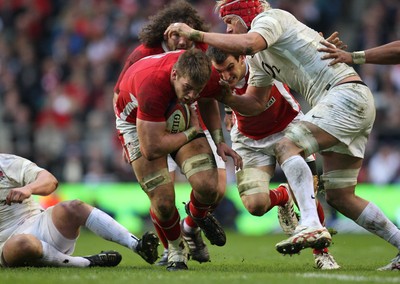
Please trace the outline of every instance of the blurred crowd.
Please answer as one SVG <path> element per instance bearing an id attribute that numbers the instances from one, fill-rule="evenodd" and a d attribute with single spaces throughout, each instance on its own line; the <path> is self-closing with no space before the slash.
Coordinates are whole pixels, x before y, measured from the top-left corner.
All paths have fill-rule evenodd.
<path id="1" fill-rule="evenodd" d="M 120 144 L 116 135 L 112 99 L 113 88 L 125 58 L 139 43 L 138 33 L 149 17 L 171 1 L 159 0 L 0 0 L 0 152 L 12 153 L 29 158 L 52 172 L 62 182 L 95 182 L 134 181 L 131 168 L 124 161 Z M 400 38 L 400 0 L 275 0 L 270 2 L 271 6 L 288 10 L 303 22 L 326 35 L 338 29 L 342 38 L 349 46 L 349 50 L 361 50 L 395 40 Z M 359 181 L 386 184 L 400 182 L 400 65 L 386 66 L 364 65 L 356 68 L 375 95 L 378 114 Z M 223 32 L 225 27 L 214 12 L 215 1 L 205 0 L 189 1 L 207 21 L 213 31 Z"/>

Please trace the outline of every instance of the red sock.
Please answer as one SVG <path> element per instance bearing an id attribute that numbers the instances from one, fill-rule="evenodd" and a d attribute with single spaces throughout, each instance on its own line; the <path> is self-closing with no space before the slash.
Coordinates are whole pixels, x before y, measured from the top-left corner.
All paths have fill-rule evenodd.
<path id="1" fill-rule="evenodd" d="M 325 217 L 323 208 L 320 202 L 318 200 L 317 203 L 317 211 L 320 222 L 322 226 L 325 226 Z"/>
<path id="2" fill-rule="evenodd" d="M 162 231 L 164 236 L 167 240 L 172 241 L 176 240 L 180 237 L 181 233 L 180 220 L 180 216 L 175 206 L 175 211 L 171 219 L 167 221 L 160 221 L 157 217 L 153 212 L 151 212 L 151 216 L 154 224 L 155 223 L 156 223 Z"/>
<path id="3" fill-rule="evenodd" d="M 150 208 L 150 216 L 156 231 L 159 238 L 164 247 L 164 248 L 168 249 L 168 242 L 161 227 L 157 224 L 156 217 L 152 210 Z"/>
<path id="4" fill-rule="evenodd" d="M 192 189 L 190 197 L 189 209 L 193 217 L 201 219 L 205 217 L 210 208 L 210 205 L 203 204 L 201 203 L 196 199 Z"/>
<path id="5" fill-rule="evenodd" d="M 198 226 L 193 219 L 189 216 L 187 216 L 184 220 L 186 221 L 184 221 L 189 227 L 193 228 L 197 228 Z"/>
<path id="6" fill-rule="evenodd" d="M 328 251 L 328 248 L 323 248 L 325 249 L 319 249 L 321 250 L 315 249 L 313 249 L 313 254 L 317 254 L 328 253 L 329 249 Z"/>
<path id="7" fill-rule="evenodd" d="M 270 208 L 268 209 L 270 209 L 277 205 L 281 206 L 285 205 L 289 198 L 289 196 L 287 190 L 284 186 L 280 186 L 277 188 L 269 191 L 269 195 L 271 203 Z"/>

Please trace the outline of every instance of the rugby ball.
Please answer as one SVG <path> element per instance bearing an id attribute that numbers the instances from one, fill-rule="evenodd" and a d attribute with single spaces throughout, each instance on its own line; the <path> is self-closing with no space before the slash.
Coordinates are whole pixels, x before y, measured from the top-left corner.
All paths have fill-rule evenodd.
<path id="1" fill-rule="evenodd" d="M 173 102 L 169 107 L 166 112 L 165 119 L 166 117 L 166 128 L 168 132 L 172 133 L 176 133 L 181 132 L 189 128 L 190 118 L 190 107 L 186 104 L 181 103 L 177 102 Z"/>

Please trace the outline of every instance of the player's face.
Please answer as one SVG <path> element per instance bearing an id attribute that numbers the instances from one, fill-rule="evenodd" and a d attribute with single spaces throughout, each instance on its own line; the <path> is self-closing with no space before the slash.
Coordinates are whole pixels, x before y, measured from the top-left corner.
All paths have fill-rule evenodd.
<path id="1" fill-rule="evenodd" d="M 199 97 L 200 92 L 201 92 L 204 87 L 204 85 L 202 85 L 196 84 L 190 81 L 187 77 L 183 76 L 179 76 L 176 72 L 176 70 L 172 71 L 173 84 L 176 95 L 179 101 L 186 104 L 191 104 L 196 101 Z"/>
<path id="2" fill-rule="evenodd" d="M 178 33 L 172 33 L 170 37 L 168 38 L 166 43 L 168 48 L 170 51 L 174 51 L 180 49 L 181 49 L 185 50 L 190 48 L 193 47 L 193 41 L 191 41 L 181 36 L 180 37 Z"/>
<path id="3" fill-rule="evenodd" d="M 231 88 L 234 88 L 240 80 L 242 80 L 245 76 L 246 71 L 245 56 L 240 56 L 238 60 L 233 56 L 229 55 L 225 61 L 221 64 L 217 64 L 213 60 L 212 63 L 214 67 L 218 72 L 223 80 L 227 82 Z"/>
<path id="4" fill-rule="evenodd" d="M 243 34 L 248 32 L 247 27 L 242 23 L 238 17 L 234 16 L 227 16 L 223 18 L 224 21 L 227 26 L 226 31 L 226 33 L 233 34 Z"/>

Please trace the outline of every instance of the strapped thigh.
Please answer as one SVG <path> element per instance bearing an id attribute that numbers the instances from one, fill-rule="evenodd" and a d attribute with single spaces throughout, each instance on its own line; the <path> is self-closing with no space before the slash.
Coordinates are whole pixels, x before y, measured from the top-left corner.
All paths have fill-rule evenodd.
<path id="1" fill-rule="evenodd" d="M 269 190 L 269 184 L 271 177 L 267 172 L 257 168 L 252 167 L 248 167 L 236 173 L 237 183 L 239 194 L 240 196 L 245 195 L 250 195 L 260 193 L 267 193 Z"/>
<path id="2" fill-rule="evenodd" d="M 287 129 L 285 133 L 285 137 L 289 139 L 304 151 L 304 156 L 307 157 L 314 153 L 318 152 L 319 148 L 318 142 L 317 141 L 313 135 L 313 134 L 304 123 L 299 122 L 291 126 Z"/>
<path id="3" fill-rule="evenodd" d="M 360 168 L 356 169 L 352 169 L 336 170 L 327 172 L 321 175 L 320 178 L 322 182 L 325 189 L 334 189 L 345 188 L 351 186 L 353 186 L 357 184 L 357 179 Z"/>
<path id="4" fill-rule="evenodd" d="M 193 175 L 199 172 L 208 170 L 216 168 L 216 164 L 214 156 L 207 153 L 203 153 L 205 154 L 198 154 L 191 157 L 185 160 L 182 165 L 182 171 L 183 173 L 186 177 L 188 179 Z"/>
<path id="5" fill-rule="evenodd" d="M 162 185 L 172 182 L 169 172 L 167 168 L 164 168 L 156 172 L 154 172 L 144 177 L 140 180 L 139 181 L 141 187 L 143 191 L 147 193 Z"/>

